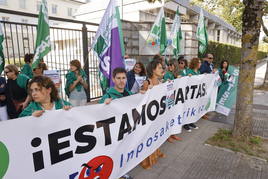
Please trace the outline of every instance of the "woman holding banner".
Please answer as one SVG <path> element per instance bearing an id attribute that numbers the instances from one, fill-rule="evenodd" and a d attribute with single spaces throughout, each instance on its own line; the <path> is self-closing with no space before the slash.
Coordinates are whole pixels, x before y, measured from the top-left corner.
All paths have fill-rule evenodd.
<path id="1" fill-rule="evenodd" d="M 29 83 L 29 91 L 30 95 L 33 100 L 34 101 L 30 103 L 27 108 L 23 110 L 19 117 L 30 116 L 40 117 L 45 111 L 55 110 L 62 109 L 68 110 L 71 106 L 71 104 L 59 98 L 57 89 L 56 88 L 54 84 L 50 78 L 43 76 L 37 76 L 32 79 Z"/>
<path id="2" fill-rule="evenodd" d="M 186 59 L 185 60 L 183 56 L 181 56 L 180 58 L 179 56 L 178 63 L 178 69 L 180 78 L 181 77 L 189 75 L 187 74 L 188 72 L 188 63 Z"/>
<path id="3" fill-rule="evenodd" d="M 164 76 L 164 81 L 171 80 L 173 80 L 177 78 L 178 76 L 178 66 L 176 62 L 176 60 L 172 59 L 171 58 L 168 62 L 167 66 L 167 70 Z"/>
<path id="4" fill-rule="evenodd" d="M 132 92 L 133 93 L 138 93 L 140 91 L 140 87 L 142 86 L 144 79 L 145 76 L 146 78 L 146 71 L 144 66 L 141 62 L 137 62 L 134 66 L 134 68 L 128 72 L 127 73 L 127 84 L 128 90 Z"/>
<path id="5" fill-rule="evenodd" d="M 222 83 L 226 82 L 228 79 L 230 75 L 228 73 L 229 62 L 227 60 L 223 60 L 221 63 L 219 70 L 218 68 L 220 78 L 221 78 Z"/>
<path id="6" fill-rule="evenodd" d="M 81 106 L 86 104 L 87 102 L 87 98 L 86 91 L 88 88 L 86 81 L 87 80 L 85 72 L 81 69 L 81 65 L 79 61 L 80 60 L 72 60 L 70 63 L 70 73 L 69 71 L 66 75 L 66 82 L 65 91 L 70 101 L 73 106 Z"/>
<path id="7" fill-rule="evenodd" d="M 155 86 L 161 83 L 161 82 L 159 79 L 163 78 L 163 70 L 161 62 L 158 60 L 152 60 L 147 66 L 146 70 L 148 79 L 145 81 L 144 82 L 141 91 L 141 93 L 143 93 L 154 86 Z M 159 157 L 164 157 L 165 155 L 159 150 L 161 149 L 157 149 L 157 150 L 141 162 L 141 166 L 146 169 L 150 168 L 155 164 L 156 164 Z"/>
<path id="8" fill-rule="evenodd" d="M 199 75 L 200 75 L 201 60 L 198 58 L 193 58 L 190 63 L 188 72 L 188 76 Z M 199 129 L 198 128 L 194 123 L 189 123 L 191 124 L 185 124 L 183 127 L 186 131 L 191 132 L 191 128 L 195 129 Z"/>

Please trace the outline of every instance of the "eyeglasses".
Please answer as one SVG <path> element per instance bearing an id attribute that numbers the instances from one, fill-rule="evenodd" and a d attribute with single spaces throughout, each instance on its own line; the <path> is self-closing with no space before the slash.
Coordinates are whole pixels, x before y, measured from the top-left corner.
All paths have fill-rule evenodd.
<path id="1" fill-rule="evenodd" d="M 5 74 L 7 74 L 12 71 L 4 71 Z"/>

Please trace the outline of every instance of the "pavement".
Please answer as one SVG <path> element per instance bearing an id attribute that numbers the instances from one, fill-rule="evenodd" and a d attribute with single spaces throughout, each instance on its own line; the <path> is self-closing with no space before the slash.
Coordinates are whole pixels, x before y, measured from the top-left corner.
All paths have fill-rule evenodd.
<path id="1" fill-rule="evenodd" d="M 166 158 L 160 158 L 157 164 L 150 169 L 145 170 L 138 165 L 128 173 L 135 179 L 226 179 L 224 178 L 233 179 L 268 179 L 268 162 L 264 160 L 231 151 L 230 150 L 212 146 L 205 144 L 205 141 L 210 137 L 220 128 L 233 128 L 235 109 L 233 109 L 228 117 L 215 113 L 211 113 L 209 120 L 200 120 L 196 123 L 199 128 L 200 129 L 194 130 L 190 133 L 184 131 L 179 135 L 183 140 L 172 144 L 167 142 L 160 147 L 162 151 L 166 154 Z M 254 90 L 254 101 L 253 110 L 254 114 L 253 127 L 253 131 L 254 135 L 258 135 L 268 139 L 268 91 Z M 257 68 L 255 83 L 257 80 L 257 85 L 261 83 L 261 81 L 264 77 L 260 77 L 263 73 L 264 65 L 262 62 Z"/>
<path id="2" fill-rule="evenodd" d="M 263 59 L 260 63 L 257 64 L 256 69 L 255 79 L 254 84 L 255 86 L 259 86 L 263 84 L 266 70 L 268 61 L 268 58 L 265 58 L 267 59 Z"/>

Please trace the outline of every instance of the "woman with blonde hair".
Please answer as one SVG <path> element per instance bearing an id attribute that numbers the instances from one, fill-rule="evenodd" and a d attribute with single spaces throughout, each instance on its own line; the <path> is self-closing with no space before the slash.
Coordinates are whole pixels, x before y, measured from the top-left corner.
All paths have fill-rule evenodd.
<path id="1" fill-rule="evenodd" d="M 30 96 L 28 96 L 27 91 L 27 86 L 29 81 L 29 77 L 23 74 L 19 74 L 18 68 L 14 65 L 11 64 L 6 66 L 5 65 L 4 72 L 7 77 L 6 91 L 7 103 L 7 111 L 10 119 L 13 119 L 18 117 L 21 112 L 28 104 L 30 100 Z"/>

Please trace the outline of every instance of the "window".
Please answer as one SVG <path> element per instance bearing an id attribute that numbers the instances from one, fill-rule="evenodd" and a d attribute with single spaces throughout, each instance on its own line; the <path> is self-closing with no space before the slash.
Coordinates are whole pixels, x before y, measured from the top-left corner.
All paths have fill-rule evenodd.
<path id="1" fill-rule="evenodd" d="M 19 7 L 23 9 L 26 9 L 26 0 L 19 0 Z"/>
<path id="2" fill-rule="evenodd" d="M 9 17 L 2 17 L 2 20 L 5 21 L 9 21 Z"/>
<path id="3" fill-rule="evenodd" d="M 217 40 L 219 43 L 220 39 L 220 30 L 217 30 Z"/>
<path id="4" fill-rule="evenodd" d="M 72 8 L 68 8 L 68 14 L 67 12 L 68 16 L 72 16 L 73 15 L 72 12 Z"/>
<path id="5" fill-rule="evenodd" d="M 57 14 L 57 5 L 53 4 L 52 5 L 52 14 Z"/>
<path id="6" fill-rule="evenodd" d="M 0 5 L 7 5 L 7 0 L 0 0 Z"/>
<path id="7" fill-rule="evenodd" d="M 36 11 L 39 12 L 40 10 L 41 5 L 41 1 L 37 1 L 36 7 Z"/>

